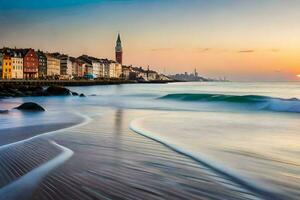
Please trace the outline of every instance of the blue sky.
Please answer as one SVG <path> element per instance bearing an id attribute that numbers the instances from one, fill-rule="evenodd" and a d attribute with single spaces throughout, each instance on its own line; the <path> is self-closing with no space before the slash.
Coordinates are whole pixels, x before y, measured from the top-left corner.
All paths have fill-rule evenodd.
<path id="1" fill-rule="evenodd" d="M 2 46 L 32 47 L 50 51 L 59 51 L 77 56 L 83 53 L 99 57 L 114 58 L 114 45 L 117 33 L 120 32 L 123 42 L 125 63 L 144 66 L 151 65 L 154 69 L 161 70 L 165 68 L 170 72 L 178 72 L 191 71 L 195 68 L 204 75 L 213 77 L 226 76 L 235 80 L 291 80 L 297 72 L 300 64 L 297 60 L 297 56 L 300 51 L 300 25 L 300 1 L 295 0 L 143 0 L 23 0 L 0 0 L 0 41 Z"/>

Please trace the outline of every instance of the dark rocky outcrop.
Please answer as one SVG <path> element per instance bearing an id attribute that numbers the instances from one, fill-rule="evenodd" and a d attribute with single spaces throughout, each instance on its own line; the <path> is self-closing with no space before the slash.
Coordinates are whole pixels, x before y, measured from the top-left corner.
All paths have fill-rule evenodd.
<path id="1" fill-rule="evenodd" d="M 27 111 L 39 111 L 41 112 L 46 110 L 41 106 L 36 103 L 32 102 L 27 102 L 25 103 L 24 103 L 17 107 L 15 109 Z"/>
<path id="2" fill-rule="evenodd" d="M 10 112 L 7 110 L 0 110 L 0 114 L 8 114 Z"/>
<path id="3" fill-rule="evenodd" d="M 83 97 L 87 97 L 82 93 L 78 96 Z"/>
<path id="4" fill-rule="evenodd" d="M 49 86 L 46 90 L 45 92 L 51 96 L 66 96 L 71 94 L 70 90 L 64 87 L 54 86 Z"/>
<path id="5" fill-rule="evenodd" d="M 14 85 L 0 85 L 0 98 L 11 97 L 17 97 L 36 96 L 67 96 L 72 94 L 74 96 L 79 96 L 79 94 L 75 92 L 72 92 L 68 89 L 64 87 L 58 86 L 49 86 L 48 88 L 44 89 L 43 87 L 39 86 L 34 86 Z"/>

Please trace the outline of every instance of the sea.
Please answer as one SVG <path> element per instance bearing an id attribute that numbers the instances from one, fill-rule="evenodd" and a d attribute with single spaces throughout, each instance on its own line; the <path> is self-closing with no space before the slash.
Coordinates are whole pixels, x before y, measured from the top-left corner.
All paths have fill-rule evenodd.
<path id="1" fill-rule="evenodd" d="M 139 115 L 128 124 L 128 129 L 136 133 L 161 143 L 165 146 L 200 163 L 246 187 L 259 191 L 269 191 L 276 193 L 283 194 L 287 197 L 294 199 L 300 196 L 300 82 L 188 82 L 186 83 L 152 84 L 131 84 L 78 87 L 69 87 L 70 90 L 80 93 L 84 93 L 86 97 L 69 96 L 65 97 L 40 97 L 10 98 L 0 100 L 0 110 L 7 109 L 11 110 L 9 115 L 0 114 L 0 130 L 21 127 L 25 128 L 29 126 L 59 123 L 71 123 L 81 117 L 99 115 L 105 118 L 105 112 L 110 109 L 131 110 L 144 114 Z M 23 113 L 12 108 L 29 101 L 37 102 L 48 110 L 43 113 Z"/>

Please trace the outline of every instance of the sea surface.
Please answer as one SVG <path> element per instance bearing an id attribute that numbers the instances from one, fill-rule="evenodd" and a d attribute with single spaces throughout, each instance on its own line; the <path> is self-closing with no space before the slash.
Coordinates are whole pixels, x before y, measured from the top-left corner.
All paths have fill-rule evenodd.
<path id="1" fill-rule="evenodd" d="M 235 182 L 248 189 L 262 193 L 267 192 L 283 195 L 288 198 L 297 199 L 300 195 L 300 82 L 283 82 L 259 83 L 237 82 L 197 82 L 193 83 L 143 84 L 114 85 L 81 87 L 70 87 L 71 90 L 80 93 L 84 93 L 87 97 L 36 97 L 5 99 L 0 100 L 0 109 L 11 109 L 10 115 L 0 115 L 0 131 L 4 129 L 56 123 L 72 123 L 80 117 L 102 115 L 105 119 L 105 111 L 111 109 L 139 111 L 139 115 L 127 124 L 128 128 L 136 133 L 147 137 L 165 145 L 165 146 L 202 164 L 216 172 L 224 175 Z M 47 112 L 41 113 L 24 113 L 12 109 L 21 103 L 33 100 L 46 108 Z"/>

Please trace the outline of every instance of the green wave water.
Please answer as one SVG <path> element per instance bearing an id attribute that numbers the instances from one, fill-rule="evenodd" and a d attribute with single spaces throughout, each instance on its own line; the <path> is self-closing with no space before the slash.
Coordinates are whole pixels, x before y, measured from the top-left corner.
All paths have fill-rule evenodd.
<path id="1" fill-rule="evenodd" d="M 296 98 L 292 98 L 288 99 L 271 97 L 267 96 L 253 95 L 238 95 L 216 94 L 209 94 L 201 93 L 197 94 L 193 93 L 177 93 L 175 94 L 168 94 L 159 98 L 163 100 L 169 100 L 189 102 L 212 102 L 237 103 L 242 104 L 253 105 L 256 110 L 266 110 L 284 112 L 291 112 L 300 113 L 300 100 Z"/>

